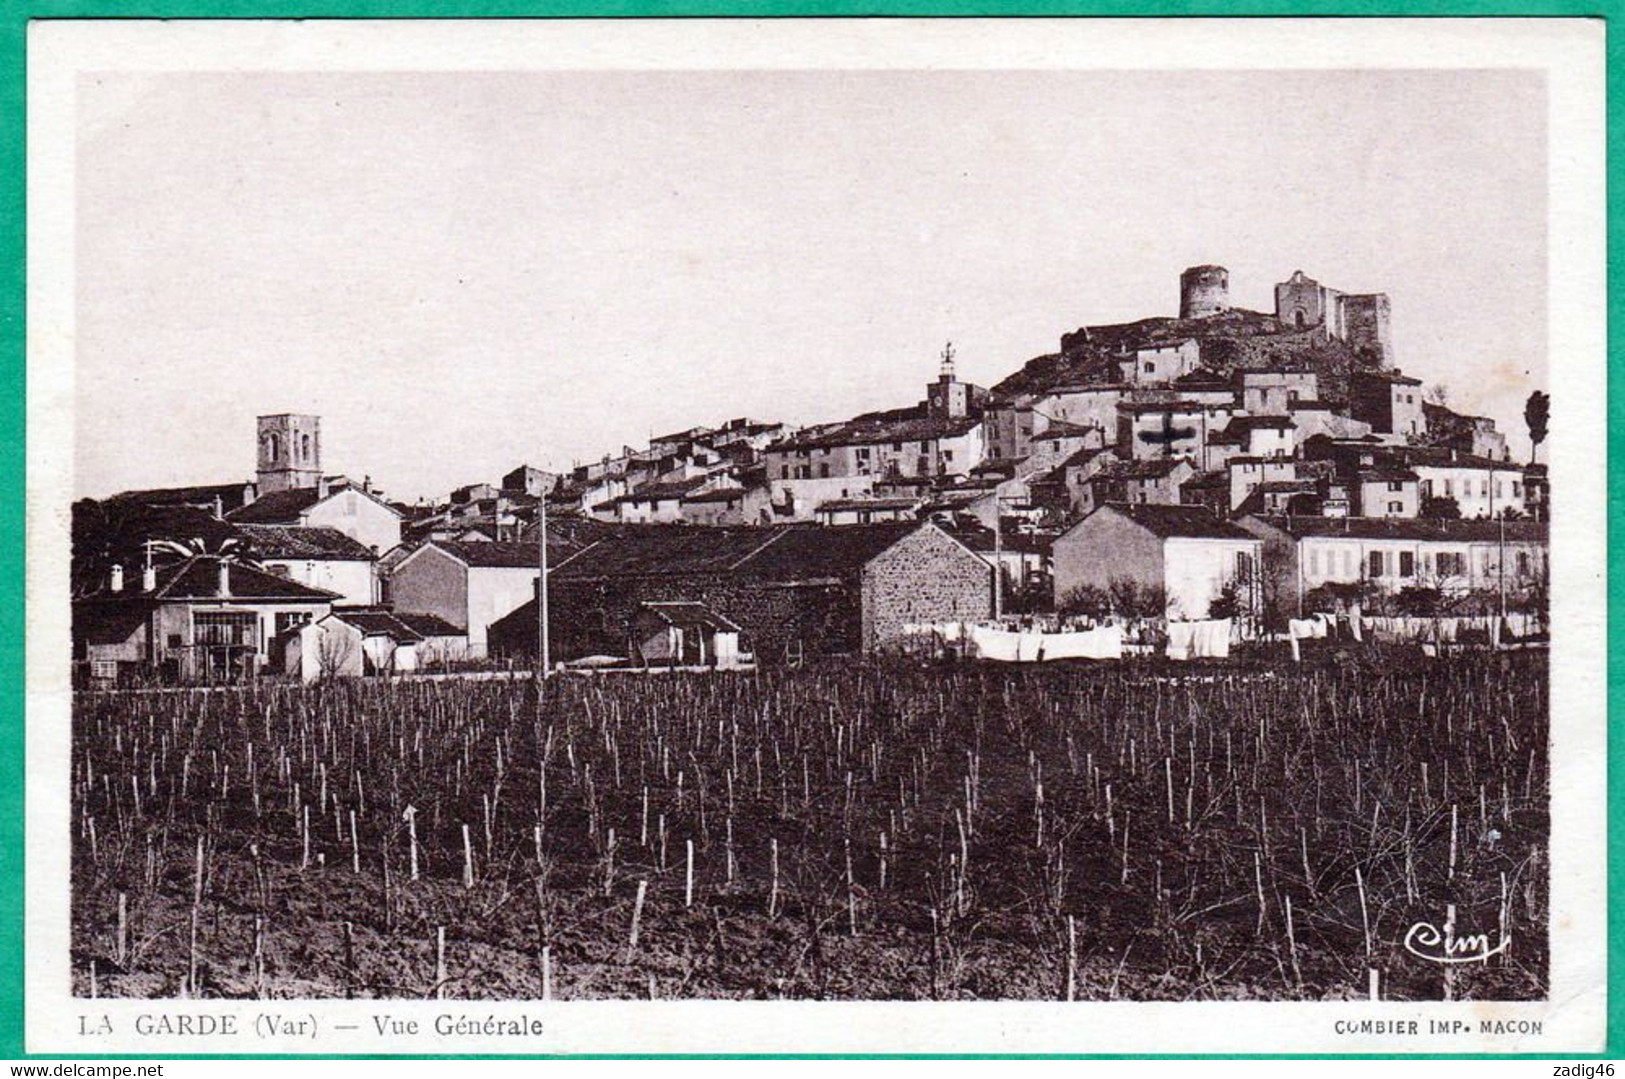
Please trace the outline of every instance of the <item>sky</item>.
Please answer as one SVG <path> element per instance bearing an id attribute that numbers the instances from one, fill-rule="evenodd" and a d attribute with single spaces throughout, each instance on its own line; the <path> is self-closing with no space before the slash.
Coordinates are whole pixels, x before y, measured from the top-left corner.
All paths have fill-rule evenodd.
<path id="1" fill-rule="evenodd" d="M 75 496 L 253 477 L 256 414 L 304 411 L 321 415 L 325 471 L 372 480 L 407 501 L 498 477 L 520 463 L 561 469 L 670 431 L 740 416 L 810 424 L 919 401 L 950 338 L 962 379 L 990 386 L 1079 326 L 1177 314 L 1180 269 L 1205 262 L 1228 266 L 1234 304 L 1272 311 L 1274 284 L 1299 268 L 1332 288 L 1391 296 L 1396 362 L 1427 385 L 1446 385 L 1452 408 L 1496 418 L 1518 457 L 1528 455 L 1522 401 L 1546 382 L 1546 94 L 1540 74 L 1508 71 L 1208 72 L 786 72 L 206 73 L 80 76 L 76 178 Z"/>

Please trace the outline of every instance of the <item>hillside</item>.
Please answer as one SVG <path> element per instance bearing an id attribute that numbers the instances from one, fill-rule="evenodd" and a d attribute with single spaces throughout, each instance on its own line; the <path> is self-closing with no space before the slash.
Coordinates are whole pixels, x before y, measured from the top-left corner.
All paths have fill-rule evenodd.
<path id="1" fill-rule="evenodd" d="M 1025 393 L 1042 393 L 1064 386 L 1112 383 L 1120 378 L 1118 363 L 1123 354 L 1147 346 L 1193 338 L 1198 341 L 1202 365 L 1226 377 L 1236 370 L 1278 367 L 1313 370 L 1320 376 L 1322 398 L 1346 401 L 1348 372 L 1366 362 L 1345 342 L 1331 337 L 1320 327 L 1282 333 L 1273 315 L 1234 308 L 1219 315 L 1197 319 L 1157 317 L 1126 323 L 1084 327 L 1061 337 L 1062 351 L 1034 358 L 992 388 L 993 395 L 1006 398 Z"/>

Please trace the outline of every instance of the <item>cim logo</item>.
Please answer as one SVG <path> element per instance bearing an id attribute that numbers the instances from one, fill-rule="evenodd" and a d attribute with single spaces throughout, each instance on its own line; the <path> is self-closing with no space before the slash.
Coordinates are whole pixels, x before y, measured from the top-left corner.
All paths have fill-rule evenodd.
<path id="1" fill-rule="evenodd" d="M 1427 922 L 1414 923 L 1407 932 L 1403 942 L 1405 949 L 1417 957 L 1430 962 L 1442 964 L 1458 964 L 1483 962 L 1507 949 L 1511 942 L 1511 935 L 1502 932 L 1498 941 L 1493 944 L 1488 933 L 1457 935 L 1455 928 L 1455 910 L 1452 906 L 1442 928 Z"/>

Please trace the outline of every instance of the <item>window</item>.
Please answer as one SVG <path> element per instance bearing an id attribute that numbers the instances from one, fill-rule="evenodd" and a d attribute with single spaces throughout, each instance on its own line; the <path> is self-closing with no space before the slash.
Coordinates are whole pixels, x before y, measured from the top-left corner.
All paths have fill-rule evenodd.
<path id="1" fill-rule="evenodd" d="M 1144 369 L 1144 373 L 1149 375 L 1155 373 L 1155 365 L 1153 361 L 1148 361 L 1143 364 Z"/>
<path id="2" fill-rule="evenodd" d="M 1404 514 L 1404 503 L 1396 501 L 1390 501 L 1387 505 L 1389 514 L 1394 515 Z"/>
<path id="3" fill-rule="evenodd" d="M 1408 578 L 1415 576 L 1415 557 L 1413 552 L 1409 551 L 1401 551 L 1399 554 L 1399 576 Z"/>
<path id="4" fill-rule="evenodd" d="M 790 475 L 790 468 L 787 464 L 781 467 L 781 479 L 788 479 Z"/>
<path id="5" fill-rule="evenodd" d="M 1464 572 L 1464 558 L 1460 552 L 1439 552 L 1436 561 L 1438 575 L 1442 577 L 1461 576 Z"/>
<path id="6" fill-rule="evenodd" d="M 943 460 L 947 462 L 953 462 L 953 451 L 949 450 L 945 450 L 942 454 Z"/>
<path id="7" fill-rule="evenodd" d="M 1503 485 L 1501 480 L 1497 479 L 1494 483 L 1494 487 L 1495 497 L 1498 499 L 1503 497 Z"/>
<path id="8" fill-rule="evenodd" d="M 1402 492 L 1404 488 L 1403 481 L 1389 481 L 1386 488 L 1391 492 Z"/>
<path id="9" fill-rule="evenodd" d="M 1316 548 L 1311 548 L 1308 553 L 1308 571 L 1311 576 L 1318 576 L 1320 571 L 1320 564 L 1319 550 Z"/>
<path id="10" fill-rule="evenodd" d="M 1514 498 L 1522 497 L 1522 484 L 1518 481 L 1511 481 L 1511 493 Z"/>
<path id="11" fill-rule="evenodd" d="M 278 612 L 275 617 L 275 633 L 278 637 L 296 627 L 309 623 L 312 619 L 309 612 Z"/>
<path id="12" fill-rule="evenodd" d="M 1251 578 L 1253 562 L 1251 553 L 1246 551 L 1237 551 L 1236 556 L 1236 575 L 1238 580 L 1245 581 Z"/>
<path id="13" fill-rule="evenodd" d="M 1453 497 L 1453 480 L 1446 478 L 1443 482 L 1444 497 Z"/>
<path id="14" fill-rule="evenodd" d="M 312 443 L 310 435 L 306 434 L 301 437 L 302 455 L 302 459 L 306 462 L 310 462 L 313 460 L 312 447 Z"/>
<path id="15" fill-rule="evenodd" d="M 893 448 L 894 452 L 901 452 L 903 448 L 903 443 L 899 441 L 893 443 Z"/>
<path id="16" fill-rule="evenodd" d="M 919 444 L 919 451 L 922 453 L 930 453 L 930 445 L 928 441 L 921 440 Z"/>
<path id="17" fill-rule="evenodd" d="M 828 463 L 823 463 L 819 464 L 820 478 L 829 478 L 830 472 Z"/>
<path id="18" fill-rule="evenodd" d="M 1374 577 L 1378 577 L 1382 576 L 1384 572 L 1383 559 L 1383 552 L 1374 550 L 1369 553 L 1369 576 Z"/>
<path id="19" fill-rule="evenodd" d="M 1354 552 L 1350 549 L 1344 549 L 1343 554 L 1342 564 L 1344 578 L 1354 578 Z"/>
<path id="20" fill-rule="evenodd" d="M 1531 560 L 1529 552 L 1524 550 L 1517 551 L 1517 574 L 1524 577 L 1529 576 L 1531 571 Z"/>
<path id="21" fill-rule="evenodd" d="M 218 611 L 214 612 L 193 612 L 193 644 L 211 646 L 242 646 L 253 647 L 257 644 L 258 632 L 258 618 L 253 612 Z"/>

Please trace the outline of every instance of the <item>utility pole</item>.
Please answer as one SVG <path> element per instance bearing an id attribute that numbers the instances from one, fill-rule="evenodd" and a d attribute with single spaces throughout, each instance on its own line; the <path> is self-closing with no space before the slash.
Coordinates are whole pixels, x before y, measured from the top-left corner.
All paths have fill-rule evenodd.
<path id="1" fill-rule="evenodd" d="M 995 495 L 994 549 L 995 553 L 994 570 L 994 618 L 998 621 L 1002 616 L 1002 582 L 1003 575 L 1002 552 L 1002 508 L 999 497 Z"/>
<path id="2" fill-rule="evenodd" d="M 548 676 L 550 668 L 550 651 L 547 578 L 548 574 L 547 529 L 545 502 L 545 492 L 540 498 L 537 505 L 537 528 L 539 555 L 539 573 L 537 590 L 539 658 L 540 662 L 540 678 L 544 679 Z"/>

